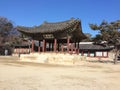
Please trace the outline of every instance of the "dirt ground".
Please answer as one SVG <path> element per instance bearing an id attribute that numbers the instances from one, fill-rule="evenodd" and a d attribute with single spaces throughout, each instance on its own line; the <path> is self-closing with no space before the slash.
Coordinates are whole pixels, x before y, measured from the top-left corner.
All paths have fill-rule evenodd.
<path id="1" fill-rule="evenodd" d="M 89 62 L 81 61 L 82 64 L 77 66 L 61 66 L 55 65 L 41 64 L 21 62 L 10 60 L 0 60 L 0 90 L 120 90 L 120 64 L 114 65 L 111 63 L 107 63 Z"/>

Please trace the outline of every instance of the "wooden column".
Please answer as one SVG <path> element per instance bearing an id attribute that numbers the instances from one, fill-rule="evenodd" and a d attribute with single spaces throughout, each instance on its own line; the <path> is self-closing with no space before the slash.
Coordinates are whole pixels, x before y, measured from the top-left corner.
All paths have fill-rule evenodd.
<path id="1" fill-rule="evenodd" d="M 51 43 L 49 41 L 49 51 L 51 51 Z"/>
<path id="2" fill-rule="evenodd" d="M 108 50 L 107 52 L 107 58 L 108 56 Z"/>
<path id="3" fill-rule="evenodd" d="M 52 44 L 52 52 L 54 47 L 53 44 L 52 42 Z"/>
<path id="4" fill-rule="evenodd" d="M 79 56 L 79 49 L 77 49 L 77 53 Z"/>
<path id="5" fill-rule="evenodd" d="M 16 54 L 18 54 L 18 49 L 16 47 Z"/>
<path id="6" fill-rule="evenodd" d="M 58 47 L 57 50 L 60 51 L 60 43 L 58 43 Z"/>
<path id="7" fill-rule="evenodd" d="M 71 54 L 73 54 L 73 42 L 71 45 Z"/>
<path id="8" fill-rule="evenodd" d="M 79 50 L 79 42 L 77 42 L 77 47 Z"/>
<path id="9" fill-rule="evenodd" d="M 88 49 L 88 57 L 90 57 L 90 51 Z"/>
<path id="10" fill-rule="evenodd" d="M 39 40 L 38 52 L 40 53 L 40 49 L 41 43 Z"/>
<path id="11" fill-rule="evenodd" d="M 84 56 L 84 51 L 82 49 L 82 56 Z"/>
<path id="12" fill-rule="evenodd" d="M 104 57 L 104 51 L 102 51 L 102 57 Z"/>
<path id="13" fill-rule="evenodd" d="M 76 46 L 77 50 L 77 54 L 79 54 L 79 42 L 77 42 L 77 48 Z"/>
<path id="14" fill-rule="evenodd" d="M 42 47 L 42 51 L 45 52 L 45 40 L 43 40 L 43 41 L 42 45 L 43 43 Z"/>
<path id="15" fill-rule="evenodd" d="M 76 41 L 75 43 L 75 49 L 76 47 Z"/>
<path id="16" fill-rule="evenodd" d="M 96 52 L 95 50 L 94 57 L 96 57 Z"/>
<path id="17" fill-rule="evenodd" d="M 20 48 L 18 48 L 18 55 L 20 52 Z"/>
<path id="18" fill-rule="evenodd" d="M 63 43 L 61 46 L 61 50 L 63 53 Z"/>
<path id="19" fill-rule="evenodd" d="M 71 38 L 67 37 L 67 51 L 69 54 L 69 47 L 70 39 Z"/>
<path id="20" fill-rule="evenodd" d="M 23 53 L 23 48 L 20 48 L 22 55 Z"/>
<path id="21" fill-rule="evenodd" d="M 25 52 L 27 55 L 28 51 L 27 53 L 27 48 L 25 48 Z"/>
<path id="22" fill-rule="evenodd" d="M 32 49 L 31 50 L 33 54 L 34 51 L 34 40 L 32 40 Z"/>
<path id="23" fill-rule="evenodd" d="M 47 44 L 46 39 L 45 41 L 45 45 L 44 52 L 48 51 L 47 50 L 46 46 Z"/>
<path id="24" fill-rule="evenodd" d="M 58 39 L 54 39 L 54 52 L 56 52 L 57 40 Z"/>
<path id="25" fill-rule="evenodd" d="M 77 53 L 77 48 L 74 48 L 75 53 Z"/>

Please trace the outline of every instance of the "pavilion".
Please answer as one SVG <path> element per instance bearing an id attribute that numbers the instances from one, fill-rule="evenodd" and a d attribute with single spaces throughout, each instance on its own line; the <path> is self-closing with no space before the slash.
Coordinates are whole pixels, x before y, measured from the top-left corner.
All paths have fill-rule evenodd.
<path id="1" fill-rule="evenodd" d="M 35 48 L 34 49 L 35 45 L 34 47 L 35 43 L 34 40 L 35 40 L 39 41 L 38 48 L 38 52 L 52 51 L 56 52 L 59 51 L 63 52 L 64 51 L 64 47 L 66 46 L 66 50 L 67 52 L 76 50 L 78 49 L 79 51 L 79 42 L 84 39 L 86 38 L 86 37 L 82 31 L 81 23 L 82 22 L 78 19 L 71 18 L 71 19 L 66 21 L 60 22 L 51 23 L 47 22 L 42 22 L 44 23 L 39 26 L 31 27 L 18 26 L 17 29 L 17 30 L 23 34 L 25 34 L 27 36 L 32 38 L 32 41 L 31 52 L 34 52 Z"/>

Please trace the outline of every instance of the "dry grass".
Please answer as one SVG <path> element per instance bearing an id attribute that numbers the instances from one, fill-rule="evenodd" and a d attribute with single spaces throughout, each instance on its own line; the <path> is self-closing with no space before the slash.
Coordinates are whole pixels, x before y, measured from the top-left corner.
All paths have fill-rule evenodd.
<path id="1" fill-rule="evenodd" d="M 0 90 L 120 90 L 120 64 L 115 65 L 112 63 L 89 62 L 83 61 L 79 62 L 82 64 L 78 65 L 70 65 L 72 66 L 59 65 L 45 64 L 26 62 L 21 62 L 18 60 L 10 60 L 2 58 L 1 60 L 0 58 Z"/>

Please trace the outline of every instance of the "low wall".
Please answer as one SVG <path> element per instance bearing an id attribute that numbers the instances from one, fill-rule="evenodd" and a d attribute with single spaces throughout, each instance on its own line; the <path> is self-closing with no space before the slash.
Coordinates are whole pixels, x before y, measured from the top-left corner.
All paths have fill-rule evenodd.
<path id="1" fill-rule="evenodd" d="M 107 58 L 94 57 L 90 57 L 82 56 L 74 54 L 62 53 L 56 53 L 50 52 L 52 53 L 48 52 L 50 53 L 45 52 L 47 53 L 37 53 L 25 54 L 21 54 L 20 57 L 20 61 L 30 62 L 43 63 L 57 64 L 70 65 L 77 64 L 78 65 L 82 63 L 79 61 L 99 61 L 97 60 L 104 61 L 113 61 L 114 55 L 113 57 L 113 53 L 110 53 L 109 57 Z"/>
<path id="2" fill-rule="evenodd" d="M 85 56 L 81 56 L 73 54 L 69 54 L 65 53 L 67 54 L 63 53 L 32 53 L 30 54 L 21 54 L 20 57 L 21 62 L 22 61 L 35 62 L 40 63 L 44 63 L 57 64 L 70 65 L 78 63 L 82 60 L 86 60 L 86 57 Z"/>
<path id="3" fill-rule="evenodd" d="M 103 57 L 86 57 L 86 60 L 93 61 L 99 61 L 97 60 L 106 61 L 113 61 L 115 54 L 113 52 L 109 52 L 108 55 L 107 59 L 105 56 L 105 58 Z"/>

